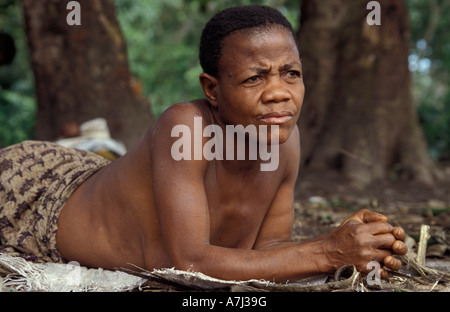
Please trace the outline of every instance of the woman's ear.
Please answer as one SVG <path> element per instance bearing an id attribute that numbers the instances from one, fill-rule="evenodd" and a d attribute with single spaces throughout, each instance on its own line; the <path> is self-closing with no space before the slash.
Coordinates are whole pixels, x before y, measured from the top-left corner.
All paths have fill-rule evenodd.
<path id="1" fill-rule="evenodd" d="M 204 95 L 213 107 L 217 107 L 217 90 L 218 82 L 217 78 L 214 77 L 206 73 L 202 73 L 199 77 L 200 83 L 202 87 Z"/>

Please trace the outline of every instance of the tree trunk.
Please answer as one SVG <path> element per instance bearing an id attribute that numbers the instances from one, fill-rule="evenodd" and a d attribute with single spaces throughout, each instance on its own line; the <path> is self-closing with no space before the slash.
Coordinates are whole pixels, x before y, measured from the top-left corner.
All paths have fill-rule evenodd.
<path id="1" fill-rule="evenodd" d="M 372 11 L 365 8 L 369 1 L 355 0 L 335 0 L 331 1 L 313 0 L 302 0 L 301 5 L 301 26 L 298 34 L 302 56 L 306 93 L 299 123 L 301 134 L 302 158 L 302 166 L 317 169 L 337 169 L 355 182 L 365 185 L 388 177 L 389 173 L 402 177 L 432 184 L 438 175 L 433 162 L 429 156 L 423 134 L 418 122 L 411 93 L 411 77 L 408 67 L 408 53 L 410 38 L 407 9 L 404 0 L 380 0 L 381 25 L 370 26 L 365 18 Z"/>
<path id="2" fill-rule="evenodd" d="M 48 0 L 22 0 L 26 32 L 30 49 L 31 61 L 35 79 L 35 86 L 38 108 L 35 135 L 36 139 L 52 140 L 59 136 L 63 124 L 69 121 L 83 122 L 98 117 L 106 118 L 112 136 L 129 146 L 152 122 L 150 104 L 141 94 L 138 80 L 129 72 L 125 43 L 116 16 L 114 2 L 110 0 L 81 0 L 74 2 L 80 5 L 80 25 L 69 25 L 67 18 L 68 14 L 76 14 L 75 7 L 65 8 L 70 1 Z M 75 20 L 74 15 L 69 20 Z"/>

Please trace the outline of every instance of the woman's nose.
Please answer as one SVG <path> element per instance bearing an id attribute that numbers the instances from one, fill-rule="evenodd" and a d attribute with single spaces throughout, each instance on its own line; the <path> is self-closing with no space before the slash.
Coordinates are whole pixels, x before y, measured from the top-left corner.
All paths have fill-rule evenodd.
<path id="1" fill-rule="evenodd" d="M 291 100 L 291 95 L 285 83 L 281 77 L 271 77 L 268 82 L 262 96 L 262 102 L 265 104 L 285 102 Z"/>

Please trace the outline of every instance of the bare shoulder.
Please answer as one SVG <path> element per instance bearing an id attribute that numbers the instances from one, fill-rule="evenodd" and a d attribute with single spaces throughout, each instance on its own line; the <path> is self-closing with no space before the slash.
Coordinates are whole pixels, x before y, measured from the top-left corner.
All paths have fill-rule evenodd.
<path id="1" fill-rule="evenodd" d="M 182 125 L 192 128 L 194 123 L 194 117 L 201 117 L 206 120 L 210 120 L 209 103 L 205 100 L 196 100 L 189 102 L 182 102 L 174 104 L 167 108 L 153 123 L 147 131 L 145 136 L 147 143 L 149 143 L 151 148 L 155 143 L 159 146 L 165 142 L 168 142 L 167 137 L 170 137 L 172 130 L 175 126 Z"/>
<path id="2" fill-rule="evenodd" d="M 196 100 L 189 102 L 183 102 L 174 104 L 167 108 L 155 122 L 156 128 L 163 127 L 167 125 L 171 126 L 182 123 L 188 125 L 193 123 L 193 117 L 200 117 L 205 118 L 209 120 L 210 116 L 209 103 L 205 100 Z"/>
<path id="3" fill-rule="evenodd" d="M 169 161 L 167 155 L 172 155 L 173 160 L 178 160 L 171 153 L 174 147 L 177 143 L 184 142 L 190 146 L 194 141 L 196 117 L 200 117 L 202 121 L 202 127 L 204 127 L 212 122 L 212 118 L 209 103 L 205 100 L 194 100 L 196 101 L 177 103 L 172 105 L 164 111 L 161 115 L 152 125 L 146 133 L 146 143 L 148 144 L 151 157 L 152 160 L 160 159 L 162 153 L 167 161 Z M 202 129 L 199 133 L 204 133 Z M 186 154 L 188 152 L 182 149 Z"/>

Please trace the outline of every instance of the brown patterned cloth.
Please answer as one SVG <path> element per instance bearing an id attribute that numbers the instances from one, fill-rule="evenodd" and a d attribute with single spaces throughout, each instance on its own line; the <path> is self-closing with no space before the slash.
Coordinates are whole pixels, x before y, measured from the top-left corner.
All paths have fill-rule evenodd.
<path id="1" fill-rule="evenodd" d="M 65 262 L 57 250 L 56 241 L 57 222 L 60 213 L 66 201 L 75 189 L 95 172 L 111 162 L 100 156 L 90 152 L 67 148 L 50 142 L 34 141 L 26 141 L 0 150 L 0 252 L 39 262 L 54 262 L 61 263 Z"/>

